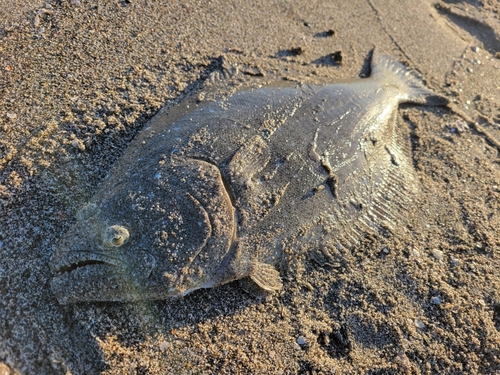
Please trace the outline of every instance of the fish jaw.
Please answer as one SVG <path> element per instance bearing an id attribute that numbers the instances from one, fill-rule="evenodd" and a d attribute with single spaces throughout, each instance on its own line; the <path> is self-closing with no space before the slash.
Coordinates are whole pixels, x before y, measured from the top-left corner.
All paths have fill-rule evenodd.
<path id="1" fill-rule="evenodd" d="M 67 272 L 60 273 L 53 277 L 51 281 L 51 289 L 60 304 L 67 304 L 85 301 L 85 302 L 102 300 L 103 297 L 110 300 L 116 300 L 119 295 L 119 300 L 123 300 L 123 295 L 128 294 L 122 289 L 126 288 L 126 284 L 118 276 L 114 267 L 106 264 L 88 264 L 84 267 L 80 267 Z"/>
<path id="2" fill-rule="evenodd" d="M 103 300 L 112 301 L 136 300 L 141 298 L 141 291 L 136 282 L 131 275 L 121 272 L 116 273 L 117 269 L 113 266 L 102 264 L 93 264 L 83 267 L 77 268 L 69 272 L 62 273 L 54 277 L 51 281 L 51 288 L 59 303 L 63 304 L 67 304 L 79 302 L 84 302 L 101 301 Z"/>
<path id="3" fill-rule="evenodd" d="M 156 265 L 154 257 L 146 251 L 137 252 L 133 262 L 110 255 L 88 251 L 72 251 L 65 257 L 52 262 L 51 266 L 54 276 L 51 282 L 51 288 L 59 303 L 66 304 L 78 302 L 107 301 L 132 301 L 142 299 L 151 292 L 148 282 L 150 276 Z M 149 298 L 154 299 L 155 293 Z"/>

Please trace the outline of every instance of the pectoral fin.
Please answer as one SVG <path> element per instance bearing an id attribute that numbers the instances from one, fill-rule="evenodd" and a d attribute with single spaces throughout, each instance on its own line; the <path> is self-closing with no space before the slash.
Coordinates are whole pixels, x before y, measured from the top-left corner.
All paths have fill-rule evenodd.
<path id="1" fill-rule="evenodd" d="M 244 143 L 233 156 L 228 165 L 231 180 L 238 185 L 244 185 L 256 174 L 261 171 L 266 166 L 270 159 L 270 156 L 268 147 L 264 140 L 259 136 L 254 136 Z"/>
<path id="2" fill-rule="evenodd" d="M 217 272 L 211 280 L 201 287 L 211 287 L 225 284 L 232 281 L 248 277 L 256 284 L 265 291 L 272 292 L 281 290 L 283 286 L 281 278 L 279 273 L 272 265 L 256 261 L 251 259 L 252 257 L 245 247 L 244 240 L 236 242 L 224 259 Z"/>
<path id="3" fill-rule="evenodd" d="M 282 281 L 279 273 L 272 265 L 258 262 L 253 262 L 251 270 L 249 276 L 258 286 L 267 291 L 273 292 L 281 290 L 283 287 Z"/>

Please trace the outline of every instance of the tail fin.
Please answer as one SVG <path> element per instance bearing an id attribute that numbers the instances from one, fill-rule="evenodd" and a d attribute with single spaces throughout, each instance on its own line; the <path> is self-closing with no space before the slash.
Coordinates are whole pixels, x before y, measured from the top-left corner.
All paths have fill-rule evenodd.
<path id="1" fill-rule="evenodd" d="M 417 74 L 401 63 L 393 60 L 389 56 L 380 55 L 375 48 L 373 51 L 371 66 L 371 77 L 378 80 L 388 83 L 397 87 L 406 95 L 402 102 L 408 102 L 418 104 L 437 106 L 443 106 L 447 105 L 449 101 L 445 97 L 441 96 L 426 88 L 422 80 Z"/>

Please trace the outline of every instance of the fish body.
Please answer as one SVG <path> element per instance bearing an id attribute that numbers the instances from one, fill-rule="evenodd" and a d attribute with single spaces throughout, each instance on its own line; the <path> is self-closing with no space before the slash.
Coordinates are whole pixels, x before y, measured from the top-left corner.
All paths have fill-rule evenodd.
<path id="1" fill-rule="evenodd" d="M 320 246 L 328 242 L 343 246 L 354 244 L 364 232 L 396 225 L 393 206 L 404 201 L 415 186 L 411 161 L 397 135 L 397 110 L 400 103 L 443 104 L 442 100 L 424 87 L 420 80 L 401 64 L 374 53 L 371 78 L 316 85 L 282 82 L 238 91 L 226 97 L 208 101 L 188 100 L 166 114 L 158 115 L 134 140 L 114 166 L 93 198 L 77 215 L 77 222 L 61 239 L 50 263 L 55 275 L 50 286 L 61 303 L 85 301 L 121 301 L 182 296 L 196 289 L 212 287 L 248 277 L 265 291 L 277 291 L 283 286 L 275 265 L 295 240 L 309 238 Z"/>

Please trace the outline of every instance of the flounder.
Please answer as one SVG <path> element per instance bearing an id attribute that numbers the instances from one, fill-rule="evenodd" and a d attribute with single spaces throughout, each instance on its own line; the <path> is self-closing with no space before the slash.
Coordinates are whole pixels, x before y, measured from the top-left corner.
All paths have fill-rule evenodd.
<path id="1" fill-rule="evenodd" d="M 424 87 L 420 79 L 402 64 L 374 53 L 369 78 L 322 84 L 300 84 L 283 81 L 256 88 L 242 89 L 227 96 L 208 101 L 189 99 L 166 114 L 160 114 L 140 133 L 116 163 L 93 198 L 77 215 L 77 223 L 63 236 L 52 258 L 51 267 L 55 274 L 50 286 L 62 304 L 83 301 L 124 301 L 182 296 L 197 289 L 218 286 L 238 279 L 249 278 L 264 290 L 273 292 L 282 288 L 281 276 L 274 266 L 297 238 L 313 238 L 320 245 L 328 243 L 349 247 L 365 232 L 398 225 L 392 212 L 397 204 L 401 205 L 415 186 L 411 161 L 397 135 L 397 110 L 400 103 L 443 105 L 445 100 Z"/>

